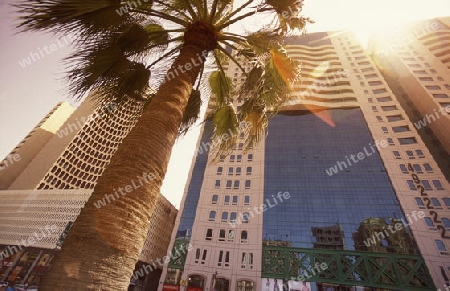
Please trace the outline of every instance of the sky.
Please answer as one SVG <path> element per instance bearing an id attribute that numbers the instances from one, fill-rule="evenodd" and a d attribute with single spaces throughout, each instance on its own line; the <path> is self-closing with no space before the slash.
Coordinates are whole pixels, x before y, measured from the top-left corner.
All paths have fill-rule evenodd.
<path id="1" fill-rule="evenodd" d="M 14 1 L 6 0 L 0 0 L 0 159 L 6 156 L 53 107 L 60 101 L 67 101 L 76 104 L 67 93 L 67 84 L 64 80 L 64 67 L 60 61 L 71 53 L 70 41 L 68 37 L 58 40 L 50 34 L 38 33 L 17 33 L 13 25 L 17 23 L 9 5 Z M 352 30 L 361 40 L 364 45 L 371 33 L 387 31 L 407 21 L 426 19 L 450 15 L 450 0 L 444 0 L 321 0 L 305 0 L 303 14 L 315 20 L 315 24 L 310 24 L 307 28 L 307 32 L 346 30 Z M 178 209 L 180 204 L 198 136 L 201 128 L 197 125 L 188 135 L 177 142 L 174 148 L 166 177 L 161 191 Z M 28 64 L 22 62 L 32 53 L 39 53 L 45 46 L 49 47 L 54 43 L 57 49 Z M 261 23 L 261 19 L 256 18 L 247 20 L 240 28 L 246 30 Z"/>

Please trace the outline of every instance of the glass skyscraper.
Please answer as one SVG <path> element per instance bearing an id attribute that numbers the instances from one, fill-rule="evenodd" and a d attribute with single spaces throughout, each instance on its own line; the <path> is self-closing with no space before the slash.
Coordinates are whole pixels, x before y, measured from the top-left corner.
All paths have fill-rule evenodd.
<path id="1" fill-rule="evenodd" d="M 392 91 L 371 59 L 352 34 L 346 32 L 311 33 L 303 37 L 292 37 L 286 41 L 289 54 L 302 63 L 302 81 L 295 89 L 296 102 L 287 103 L 269 122 L 267 137 L 252 149 L 243 150 L 243 140 L 239 139 L 230 154 L 215 161 L 207 146 L 212 144 L 211 124 L 205 123 L 172 237 L 171 248 L 175 250 L 189 243 L 192 250 L 172 260 L 164 270 L 158 290 L 216 291 L 302 290 L 436 290 L 450 284 L 450 236 L 446 233 L 450 226 L 450 186 Z M 237 67 L 230 63 L 226 71 L 238 87 L 244 79 Z M 235 99 L 234 104 L 238 111 L 243 101 Z M 251 65 L 241 58 L 243 67 L 247 68 Z"/>

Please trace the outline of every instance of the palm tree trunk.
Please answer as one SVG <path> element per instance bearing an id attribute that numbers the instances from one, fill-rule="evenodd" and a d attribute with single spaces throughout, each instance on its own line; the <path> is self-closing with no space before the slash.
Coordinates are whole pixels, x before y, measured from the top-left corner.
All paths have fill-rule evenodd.
<path id="1" fill-rule="evenodd" d="M 44 277 L 38 289 L 43 291 L 66 290 L 126 290 L 144 242 L 149 225 L 149 221 L 155 205 L 159 190 L 166 172 L 172 148 L 176 140 L 184 111 L 194 83 L 204 62 L 204 57 L 200 57 L 205 50 L 200 47 L 205 43 L 200 42 L 196 45 L 185 45 L 169 71 L 168 76 L 172 73 L 176 76 L 160 86 L 159 91 L 117 151 L 96 186 L 92 195 L 85 205 L 69 233 L 60 251 L 52 263 L 51 271 Z M 107 193 L 115 196 L 115 200 L 98 209 L 93 203 L 104 198 Z M 144 184 L 135 190 L 133 184 L 139 185 L 139 178 Z M 191 70 L 185 70 L 190 66 L 185 64 L 190 64 Z M 141 177 L 147 174 L 147 179 Z"/>

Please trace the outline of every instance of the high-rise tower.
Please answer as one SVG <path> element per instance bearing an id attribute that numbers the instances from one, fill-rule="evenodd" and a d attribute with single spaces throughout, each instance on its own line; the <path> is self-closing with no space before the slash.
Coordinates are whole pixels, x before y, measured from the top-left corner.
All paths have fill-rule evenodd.
<path id="1" fill-rule="evenodd" d="M 352 34 L 344 32 L 311 33 L 303 37 L 293 37 L 286 40 L 289 55 L 302 63 L 302 81 L 293 93 L 298 101 L 286 105 L 269 122 L 267 138 L 251 149 L 243 151 L 243 142 L 238 142 L 231 153 L 215 162 L 206 150 L 213 143 L 210 122 L 204 126 L 172 237 L 171 248 L 175 250 L 184 244 L 190 243 L 193 249 L 186 255 L 172 260 L 164 271 L 159 290 L 275 290 L 287 285 L 292 290 L 388 290 L 434 290 L 450 283 L 450 236 L 446 233 L 450 226 L 450 186 L 405 112 L 374 63 Z M 245 79 L 232 63 L 226 71 L 237 86 Z M 243 101 L 235 99 L 234 104 L 238 111 Z M 242 65 L 248 69 L 249 64 L 241 57 Z"/>

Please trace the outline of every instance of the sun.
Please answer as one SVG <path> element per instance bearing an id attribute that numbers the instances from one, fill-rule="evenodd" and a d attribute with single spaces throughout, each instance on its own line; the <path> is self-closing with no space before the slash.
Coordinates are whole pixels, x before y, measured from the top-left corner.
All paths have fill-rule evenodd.
<path id="1" fill-rule="evenodd" d="M 325 31 L 348 30 L 353 31 L 360 41 L 363 46 L 366 46 L 368 40 L 372 34 L 384 35 L 388 36 L 393 31 L 398 29 L 408 22 L 435 18 L 448 15 L 450 10 L 450 1 L 446 0 L 380 0 L 376 1 L 364 0 L 306 0 L 303 12 L 317 22 L 308 27 L 308 32 Z"/>

